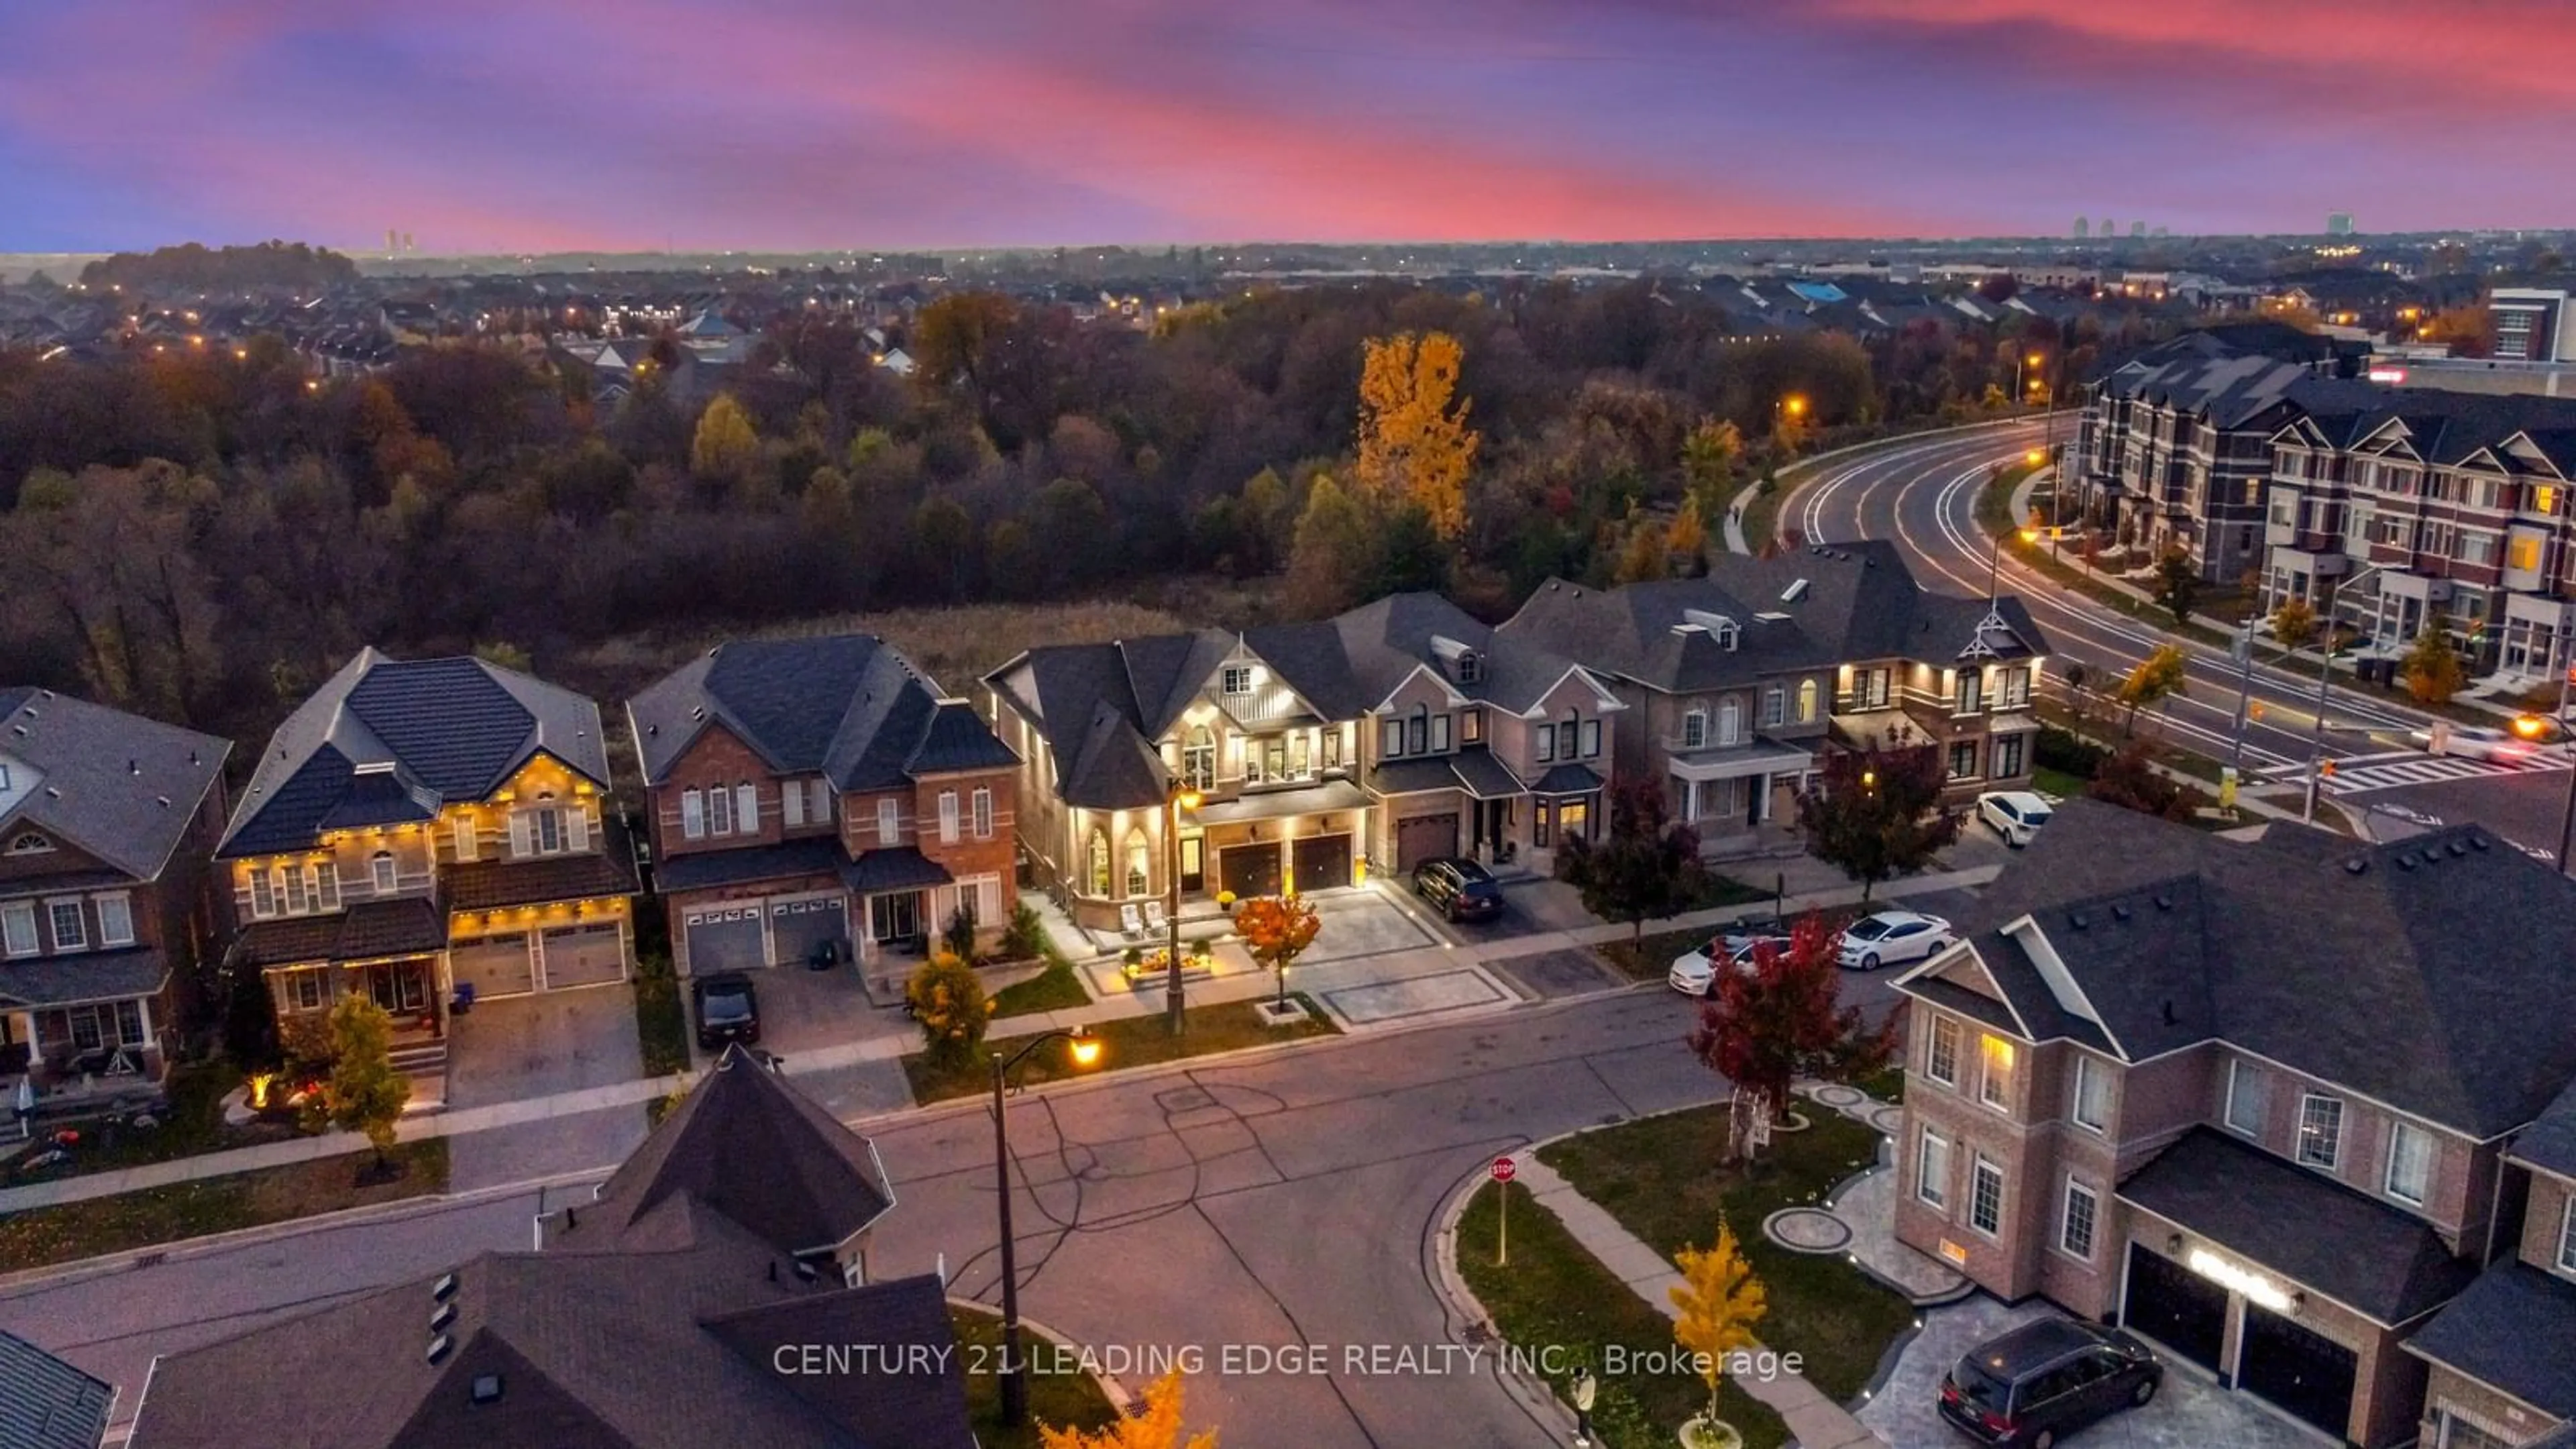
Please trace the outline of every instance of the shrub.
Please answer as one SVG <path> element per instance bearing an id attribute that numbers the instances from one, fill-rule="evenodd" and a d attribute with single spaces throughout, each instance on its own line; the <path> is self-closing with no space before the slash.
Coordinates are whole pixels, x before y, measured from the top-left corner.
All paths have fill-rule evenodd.
<path id="1" fill-rule="evenodd" d="M 963 960 L 973 959 L 977 924 L 973 908 L 969 901 L 961 899 L 949 916 L 941 934 L 942 942 L 950 953 Z"/>
<path id="2" fill-rule="evenodd" d="M 2039 730 L 2033 758 L 2038 766 L 2087 779 L 2093 778 L 2111 757 L 2113 751 L 2054 726 L 2044 726 Z"/>
<path id="3" fill-rule="evenodd" d="M 1000 954 L 1007 959 L 1019 960 L 1033 958 L 1043 954 L 1046 939 L 1037 910 L 1024 902 L 1015 906 L 1000 941 Z"/>
<path id="4" fill-rule="evenodd" d="M 933 1059 L 950 1065 L 971 1060 L 981 1045 L 994 1006 L 973 969 L 961 956 L 942 950 L 918 967 L 907 984 L 906 999 L 925 1033 L 925 1049 Z"/>

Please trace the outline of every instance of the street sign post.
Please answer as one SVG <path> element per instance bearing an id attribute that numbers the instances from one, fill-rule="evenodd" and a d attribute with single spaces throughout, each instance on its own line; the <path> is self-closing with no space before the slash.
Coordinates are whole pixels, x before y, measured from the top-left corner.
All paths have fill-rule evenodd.
<path id="1" fill-rule="evenodd" d="M 1507 1253 L 1508 1191 L 1498 1193 L 1498 1239 L 1497 1266 L 1507 1266 Z M 1507 1187 L 1516 1174 L 1516 1164 L 1509 1155 L 1495 1157 L 1489 1168 L 1490 1177 L 1500 1187 Z"/>

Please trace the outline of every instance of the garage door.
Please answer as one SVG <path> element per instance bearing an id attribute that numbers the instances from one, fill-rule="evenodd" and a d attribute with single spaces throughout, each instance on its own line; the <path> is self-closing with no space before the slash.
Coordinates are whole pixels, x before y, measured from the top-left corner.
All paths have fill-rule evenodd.
<path id="1" fill-rule="evenodd" d="M 1293 843 L 1294 884 L 1302 892 L 1349 886 L 1352 882 L 1352 841 L 1349 834 L 1296 839 Z"/>
<path id="2" fill-rule="evenodd" d="M 2290 1319 L 2250 1304 L 2246 1308 L 2238 1384 L 2339 1440 L 2346 1436 L 2357 1373 L 2357 1353 Z"/>
<path id="3" fill-rule="evenodd" d="M 612 922 L 548 929 L 543 932 L 541 944 L 545 985 L 551 989 L 616 982 L 626 978 L 624 940 L 619 923 Z"/>
<path id="4" fill-rule="evenodd" d="M 761 906 L 706 908 L 684 912 L 682 923 L 687 949 L 687 970 L 694 976 L 766 966 Z"/>
<path id="5" fill-rule="evenodd" d="M 525 932 L 454 943 L 450 949 L 451 977 L 458 986 L 472 985 L 478 999 L 526 993 L 534 989 L 533 961 Z"/>
<path id="6" fill-rule="evenodd" d="M 2215 1372 L 2219 1371 L 2228 1307 L 2227 1290 L 2168 1259 L 2132 1242 L 2129 1252 L 2128 1288 L 2122 1324 Z"/>
<path id="7" fill-rule="evenodd" d="M 838 896 L 771 903 L 772 958 L 781 965 L 805 963 L 820 942 L 842 943 L 849 937 L 844 900 Z"/>
<path id="8" fill-rule="evenodd" d="M 1239 899 L 1278 894 L 1281 886 L 1281 858 L 1279 845 L 1275 841 L 1224 847 L 1219 853 L 1219 881 L 1221 890 L 1230 891 Z"/>
<path id="9" fill-rule="evenodd" d="M 1397 866 L 1400 873 L 1408 873 L 1423 860 L 1457 855 L 1459 816 L 1453 812 L 1448 814 L 1408 818 L 1397 821 Z"/>

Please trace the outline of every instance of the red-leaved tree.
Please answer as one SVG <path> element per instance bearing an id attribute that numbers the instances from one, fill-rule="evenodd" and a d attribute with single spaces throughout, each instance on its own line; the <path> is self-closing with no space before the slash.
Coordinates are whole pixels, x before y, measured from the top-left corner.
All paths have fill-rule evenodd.
<path id="1" fill-rule="evenodd" d="M 1719 965 L 1715 991 L 1688 1038 L 1688 1046 L 1703 1063 L 1732 1082 L 1739 1093 L 1757 1094 L 1773 1114 L 1783 1110 L 1793 1083 L 1804 1077 L 1844 1082 L 1883 1068 L 1896 1050 L 1894 1018 L 1872 1029 L 1860 1007 L 1840 1005 L 1839 933 L 1812 912 L 1795 923 L 1786 949 L 1758 945 L 1750 971 Z M 1744 1156 L 1731 1136 L 1730 1156 Z"/>

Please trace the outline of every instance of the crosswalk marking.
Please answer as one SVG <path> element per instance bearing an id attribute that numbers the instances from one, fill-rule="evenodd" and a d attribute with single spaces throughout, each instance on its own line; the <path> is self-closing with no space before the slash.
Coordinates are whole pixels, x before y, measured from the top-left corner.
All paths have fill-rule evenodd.
<path id="1" fill-rule="evenodd" d="M 2336 762 L 2336 774 L 2322 782 L 2325 792 L 2337 796 L 2347 796 L 2381 790 L 2487 776 L 2553 771 L 2565 768 L 2563 762 L 2507 763 L 2452 756 L 2418 755 L 2393 759 L 2372 756 L 2373 763 Z M 2304 779 L 2305 767 L 2291 769 L 2286 778 Z"/>

